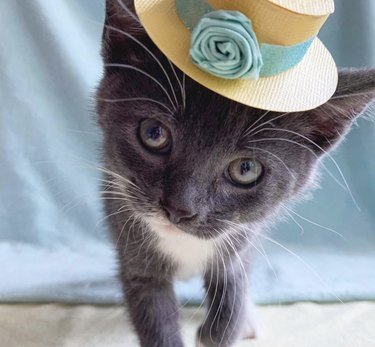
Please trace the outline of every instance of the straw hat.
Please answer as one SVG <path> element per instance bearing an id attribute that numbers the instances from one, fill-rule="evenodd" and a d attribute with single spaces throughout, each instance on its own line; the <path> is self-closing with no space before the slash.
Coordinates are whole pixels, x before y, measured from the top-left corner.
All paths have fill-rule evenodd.
<path id="1" fill-rule="evenodd" d="M 148 34 L 161 51 L 179 68 L 190 77 L 199 83 L 215 92 L 235 101 L 252 107 L 279 112 L 292 112 L 303 111 L 315 108 L 327 102 L 335 91 L 338 83 L 337 67 L 330 53 L 317 37 L 318 33 L 330 14 L 334 12 L 334 0 L 134 0 L 135 7 L 140 20 Z"/>

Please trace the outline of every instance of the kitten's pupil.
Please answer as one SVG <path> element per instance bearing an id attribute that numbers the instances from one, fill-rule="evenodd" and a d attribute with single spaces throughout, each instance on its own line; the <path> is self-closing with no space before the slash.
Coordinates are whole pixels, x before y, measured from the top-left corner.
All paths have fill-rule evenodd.
<path id="1" fill-rule="evenodd" d="M 149 139 L 154 140 L 152 141 L 157 141 L 161 136 L 162 138 L 163 130 L 160 126 L 158 127 L 152 127 L 148 129 L 148 133 Z"/>
<path id="2" fill-rule="evenodd" d="M 245 175 L 246 174 L 250 171 L 251 171 L 252 167 L 252 162 L 248 161 L 244 162 L 242 162 L 240 170 L 241 171 L 241 175 Z"/>

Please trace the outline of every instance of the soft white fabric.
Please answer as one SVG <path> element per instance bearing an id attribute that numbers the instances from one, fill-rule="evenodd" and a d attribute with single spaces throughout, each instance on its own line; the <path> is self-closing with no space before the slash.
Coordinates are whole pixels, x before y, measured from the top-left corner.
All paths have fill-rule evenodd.
<path id="1" fill-rule="evenodd" d="M 123 308 L 117 307 L 79 306 L 75 307 L 50 305 L 42 306 L 8 306 L 0 306 L 0 346 L 15 347 L 138 347 L 137 340 L 127 320 Z M 289 306 L 272 306 L 259 308 L 263 326 L 263 333 L 260 339 L 255 341 L 246 340 L 239 343 L 236 347 L 357 347 L 373 347 L 375 343 L 375 303 L 363 303 L 336 305 L 301 304 Z M 194 338 L 196 330 L 203 319 L 203 311 L 198 309 L 181 309 L 184 341 L 187 347 L 194 347 Z"/>

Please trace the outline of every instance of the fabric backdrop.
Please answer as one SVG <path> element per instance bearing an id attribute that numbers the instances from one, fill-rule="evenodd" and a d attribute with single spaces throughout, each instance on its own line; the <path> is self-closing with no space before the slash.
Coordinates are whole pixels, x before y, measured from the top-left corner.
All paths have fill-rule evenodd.
<path id="1" fill-rule="evenodd" d="M 0 301 L 50 301 L 111 303 L 120 301 L 121 294 L 114 275 L 116 267 L 111 246 L 107 238 L 97 187 L 100 174 L 97 169 L 101 135 L 95 124 L 92 96 L 101 74 L 102 66 L 99 54 L 104 8 L 103 0 L 0 0 L 0 288 Z M 302 300 L 330 301 L 334 300 L 375 299 L 375 130 L 375 126 L 366 120 L 360 120 L 346 142 L 334 156 L 345 175 L 359 208 L 348 193 L 328 175 L 324 175 L 322 189 L 316 192 L 315 199 L 302 205 L 291 218 L 274 229 L 272 236 L 280 245 L 263 242 L 269 259 L 259 255 L 252 278 L 254 296 L 258 303 L 292 302 Z M 337 4 L 337 11 L 320 36 L 331 49 L 340 66 L 375 66 L 375 4 L 373 0 L 339 0 Z M 179 298 L 198 303 L 201 293 L 199 280 L 178 285 Z M 326 165 L 342 183 L 342 178 L 332 161 L 327 158 Z M 334 229 L 342 234 L 343 239 L 318 224 Z"/>

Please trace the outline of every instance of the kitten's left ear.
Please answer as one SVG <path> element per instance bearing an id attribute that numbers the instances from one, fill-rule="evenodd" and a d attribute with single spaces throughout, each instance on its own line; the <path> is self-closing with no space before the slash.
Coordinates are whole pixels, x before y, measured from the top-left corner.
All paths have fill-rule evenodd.
<path id="1" fill-rule="evenodd" d="M 135 12 L 134 4 L 134 0 L 106 0 L 106 13 L 102 41 L 102 53 L 105 63 L 130 63 L 144 59 L 145 51 L 141 46 L 142 44 L 150 46 L 151 45 L 150 40 L 146 34 Z"/>
<path id="2" fill-rule="evenodd" d="M 339 72 L 339 81 L 337 90 L 333 97 L 325 104 L 311 111 L 307 112 L 302 116 L 303 120 L 297 121 L 302 129 L 298 129 L 298 131 L 315 143 L 325 151 L 336 145 L 342 140 L 349 130 L 354 120 L 363 113 L 375 98 L 375 70 L 353 69 L 346 69 Z M 317 146 L 313 146 L 315 151 L 319 154 L 323 153 Z"/>

